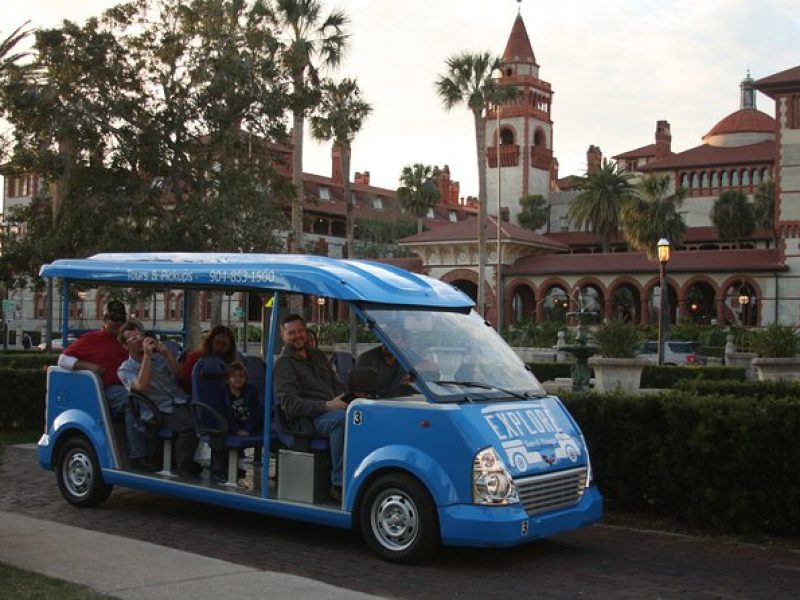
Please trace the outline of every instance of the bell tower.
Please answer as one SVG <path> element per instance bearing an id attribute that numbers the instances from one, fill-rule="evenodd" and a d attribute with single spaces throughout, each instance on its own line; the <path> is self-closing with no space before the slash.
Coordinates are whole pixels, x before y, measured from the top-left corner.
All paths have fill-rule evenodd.
<path id="1" fill-rule="evenodd" d="M 554 184 L 557 170 L 553 155 L 553 124 L 551 118 L 551 107 L 553 92 L 549 83 L 539 78 L 539 69 L 523 19 L 518 11 L 502 59 L 502 74 L 498 79 L 498 85 L 516 88 L 515 99 L 498 106 L 490 106 L 484 121 L 486 136 L 486 164 L 487 198 L 491 213 L 496 204 L 499 186 L 502 207 L 509 210 L 511 222 L 516 223 L 520 208 L 520 198 L 527 195 L 540 194 L 546 197 Z"/>

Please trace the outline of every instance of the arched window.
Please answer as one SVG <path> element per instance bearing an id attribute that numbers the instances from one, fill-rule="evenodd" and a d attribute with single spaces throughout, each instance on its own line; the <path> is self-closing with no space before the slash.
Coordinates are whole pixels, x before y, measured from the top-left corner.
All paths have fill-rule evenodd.
<path id="1" fill-rule="evenodd" d="M 719 175 L 717 171 L 712 172 L 711 180 L 711 184 L 712 188 L 717 188 L 719 185 Z"/>
<path id="2" fill-rule="evenodd" d="M 765 169 L 762 170 L 762 181 L 767 183 L 770 179 L 770 175 L 769 170 L 765 168 Z"/>
<path id="3" fill-rule="evenodd" d="M 752 173 L 752 184 L 755 186 L 759 185 L 761 180 L 759 171 L 755 168 Z"/>
<path id="4" fill-rule="evenodd" d="M 692 182 L 691 187 L 694 191 L 695 190 L 699 188 L 699 178 L 697 173 L 693 173 L 692 176 Z"/>
<path id="5" fill-rule="evenodd" d="M 690 185 L 689 178 L 688 174 L 683 173 L 681 181 L 681 186 L 684 190 L 688 190 Z"/>
<path id="6" fill-rule="evenodd" d="M 749 186 L 750 184 L 750 178 L 749 171 L 747 170 L 743 170 L 742 173 L 742 186 Z"/>
<path id="7" fill-rule="evenodd" d="M 501 145 L 514 145 L 514 135 L 513 131 L 509 128 L 501 128 L 500 133 L 500 141 Z"/>
<path id="8" fill-rule="evenodd" d="M 534 135 L 534 146 L 539 147 L 546 147 L 546 137 L 544 131 L 540 129 L 537 129 Z"/>
<path id="9" fill-rule="evenodd" d="M 709 182 L 708 174 L 709 173 L 705 172 L 702 174 L 701 185 L 701 189 L 705 189 L 704 190 L 708 188 Z"/>
<path id="10" fill-rule="evenodd" d="M 724 171 L 722 172 L 721 181 L 721 185 L 724 189 L 725 188 L 729 187 L 729 175 L 728 171 Z"/>
<path id="11" fill-rule="evenodd" d="M 731 183 L 732 187 L 739 187 L 740 181 L 739 176 L 739 172 L 735 170 L 732 173 L 732 178 Z"/>

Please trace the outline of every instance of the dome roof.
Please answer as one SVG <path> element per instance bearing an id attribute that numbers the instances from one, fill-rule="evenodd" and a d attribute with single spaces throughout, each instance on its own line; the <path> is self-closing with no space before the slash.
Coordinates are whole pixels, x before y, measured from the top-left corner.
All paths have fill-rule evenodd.
<path id="1" fill-rule="evenodd" d="M 717 123 L 703 138 L 704 142 L 708 137 L 735 133 L 769 133 L 774 134 L 776 131 L 776 120 L 765 113 L 753 108 L 744 108 L 730 114 Z"/>

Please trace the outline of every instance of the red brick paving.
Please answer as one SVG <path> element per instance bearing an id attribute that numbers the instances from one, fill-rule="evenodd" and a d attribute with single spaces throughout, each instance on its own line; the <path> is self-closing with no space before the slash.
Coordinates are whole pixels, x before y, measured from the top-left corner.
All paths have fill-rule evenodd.
<path id="1" fill-rule="evenodd" d="M 302 575 L 337 586 L 394 598 L 540 598 L 718 598 L 722 599 L 797 598 L 800 587 L 800 550 L 735 544 L 714 540 L 651 533 L 601 525 L 513 549 L 487 550 L 444 548 L 434 560 L 418 566 L 397 566 L 371 556 L 356 533 L 266 517 L 117 488 L 101 509 L 77 509 L 63 501 L 57 489 L 54 474 L 41 470 L 31 449 L 0 448 L 0 509 L 108 533 L 126 536 L 262 569 Z"/>

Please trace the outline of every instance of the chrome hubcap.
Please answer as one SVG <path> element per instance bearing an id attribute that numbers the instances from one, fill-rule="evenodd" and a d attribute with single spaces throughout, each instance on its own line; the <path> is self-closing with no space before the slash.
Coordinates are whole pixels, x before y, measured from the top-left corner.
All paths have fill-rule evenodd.
<path id="1" fill-rule="evenodd" d="M 406 549 L 411 545 L 416 537 L 419 525 L 417 509 L 411 498 L 397 489 L 383 491 L 373 502 L 372 519 L 372 528 L 376 538 L 385 548 L 395 551 Z"/>
<path id="2" fill-rule="evenodd" d="M 63 471 L 63 480 L 70 493 L 77 497 L 85 496 L 90 491 L 93 475 L 93 471 L 91 462 L 88 456 L 82 452 L 75 452 L 70 455 L 65 463 Z"/>

